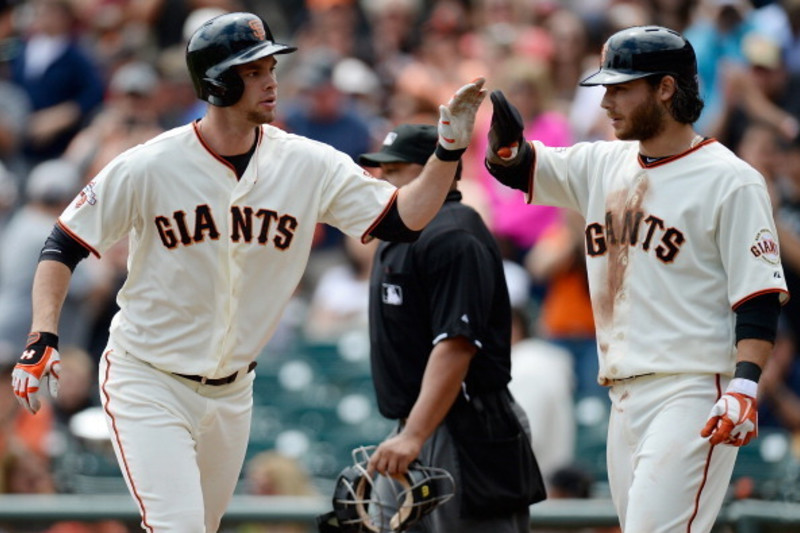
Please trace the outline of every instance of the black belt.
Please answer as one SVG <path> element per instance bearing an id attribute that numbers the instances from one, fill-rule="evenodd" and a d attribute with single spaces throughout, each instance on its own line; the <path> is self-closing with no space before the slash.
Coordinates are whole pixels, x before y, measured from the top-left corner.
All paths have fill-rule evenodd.
<path id="1" fill-rule="evenodd" d="M 177 373 L 173 373 L 174 375 L 197 382 L 205 385 L 218 386 L 229 384 L 235 381 L 239 377 L 240 371 L 238 371 L 226 377 L 218 378 L 208 378 L 198 375 L 190 375 Z M 255 360 L 249 364 L 245 373 L 244 374 L 251 372 L 257 366 L 257 362 Z"/>

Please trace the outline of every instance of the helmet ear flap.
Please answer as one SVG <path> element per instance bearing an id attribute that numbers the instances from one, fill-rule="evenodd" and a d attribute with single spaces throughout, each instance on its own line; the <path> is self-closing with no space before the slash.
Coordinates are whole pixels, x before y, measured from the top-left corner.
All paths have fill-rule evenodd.
<path id="1" fill-rule="evenodd" d="M 244 84 L 240 77 L 234 72 L 228 70 L 219 75 L 217 78 L 206 77 L 202 78 L 204 91 L 207 93 L 209 103 L 219 107 L 226 107 L 235 104 L 241 97 L 244 91 Z"/>

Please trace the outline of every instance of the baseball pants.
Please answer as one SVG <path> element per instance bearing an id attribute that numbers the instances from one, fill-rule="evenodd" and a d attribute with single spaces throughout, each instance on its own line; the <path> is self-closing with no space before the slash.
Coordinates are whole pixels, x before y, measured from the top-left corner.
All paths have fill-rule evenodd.
<path id="1" fill-rule="evenodd" d="M 608 433 L 607 462 L 611 493 L 624 533 L 704 533 L 711 530 L 725 498 L 739 448 L 723 445 L 713 446 L 699 435 L 707 420 L 710 410 L 728 383 L 717 375 L 665 374 L 641 377 L 616 383 L 610 388 L 611 412 Z"/>
<path id="2" fill-rule="evenodd" d="M 157 369 L 127 353 L 112 341 L 101 359 L 99 379 L 102 403 L 116 456 L 131 494 L 141 513 L 143 530 L 153 533 L 211 533 L 217 531 L 222 517 L 232 497 L 244 460 L 249 436 L 252 407 L 252 385 L 254 373 L 248 373 L 231 384 L 219 386 L 204 385 Z"/>

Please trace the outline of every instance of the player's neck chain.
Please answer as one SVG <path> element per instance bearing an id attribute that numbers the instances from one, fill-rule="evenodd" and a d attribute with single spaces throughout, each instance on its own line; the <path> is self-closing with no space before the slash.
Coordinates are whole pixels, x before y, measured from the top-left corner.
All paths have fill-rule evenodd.
<path id="1" fill-rule="evenodd" d="M 693 149 L 697 145 L 704 140 L 704 137 L 698 134 L 696 134 L 691 141 L 689 145 L 689 150 Z"/>

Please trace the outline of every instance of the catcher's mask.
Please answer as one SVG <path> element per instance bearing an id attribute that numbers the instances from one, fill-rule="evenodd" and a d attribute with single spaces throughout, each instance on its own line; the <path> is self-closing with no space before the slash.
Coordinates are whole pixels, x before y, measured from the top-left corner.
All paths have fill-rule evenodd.
<path id="1" fill-rule="evenodd" d="M 369 532 L 380 533 L 406 530 L 440 505 L 454 496 L 455 484 L 452 477 L 445 469 L 425 466 L 415 460 L 410 466 L 407 474 L 390 478 L 376 474 L 374 479 L 367 474 L 367 465 L 371 453 L 375 446 L 355 448 L 352 452 L 354 465 L 346 467 L 337 478 L 333 498 L 333 513 L 338 523 L 339 530 L 344 533 L 364 533 Z M 381 477 L 380 489 L 376 490 L 376 482 Z"/>

